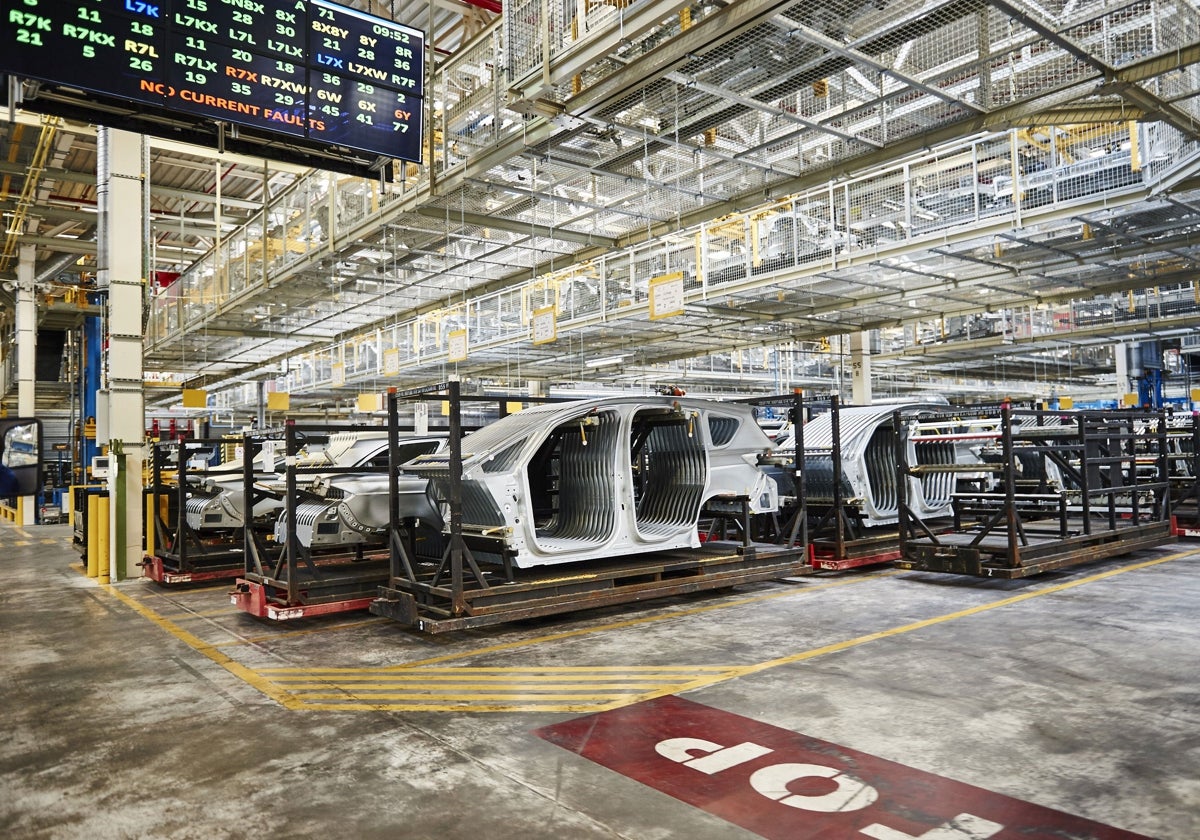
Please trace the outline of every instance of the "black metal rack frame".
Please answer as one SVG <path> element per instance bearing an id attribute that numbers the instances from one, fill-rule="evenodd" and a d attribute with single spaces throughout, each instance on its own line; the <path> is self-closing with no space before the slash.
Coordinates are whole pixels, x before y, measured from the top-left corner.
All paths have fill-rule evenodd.
<path id="1" fill-rule="evenodd" d="M 245 529 L 243 579 L 263 588 L 266 602 L 282 607 L 299 607 L 369 598 L 387 577 L 383 542 L 376 546 L 357 544 L 348 550 L 313 551 L 301 543 L 297 535 L 298 476 L 312 475 L 382 473 L 384 468 L 367 466 L 337 467 L 332 465 L 300 466 L 297 462 L 301 449 L 313 441 L 321 442 L 337 432 L 378 431 L 378 427 L 355 424 L 300 424 L 290 420 L 281 429 L 245 434 L 243 440 L 245 450 L 260 449 L 270 440 L 283 442 L 285 501 L 282 514 L 286 522 L 286 539 L 281 543 L 275 543 L 271 534 L 252 529 Z M 263 498 L 266 494 L 255 487 L 255 475 L 252 463 L 247 459 L 242 470 L 245 498 Z"/>
<path id="2" fill-rule="evenodd" d="M 1193 413 L 1185 418 L 1174 418 L 1167 424 L 1168 454 L 1170 481 L 1170 511 L 1177 534 L 1184 536 L 1200 536 L 1200 414 Z"/>
<path id="3" fill-rule="evenodd" d="M 153 446 L 151 457 L 151 482 L 144 492 L 148 499 L 154 542 L 154 547 L 144 546 L 147 556 L 142 565 L 150 566 L 150 576 L 162 583 L 180 583 L 213 577 L 234 576 L 242 565 L 242 528 L 223 529 L 210 535 L 205 535 L 189 526 L 186 514 L 191 454 L 217 450 L 229 440 L 181 436 L 174 440 L 160 441 Z M 173 455 L 176 459 L 176 478 L 174 484 L 166 483 L 163 475 Z M 162 499 L 167 501 L 166 512 L 162 512 Z"/>
<path id="4" fill-rule="evenodd" d="M 1018 411 L 1003 406 L 1000 415 L 1001 456 L 997 464 L 972 468 L 997 474 L 997 486 L 954 493 L 954 526 L 949 532 L 936 534 L 912 514 L 904 478 L 936 471 L 960 471 L 955 465 L 913 466 L 906 461 L 910 428 L 898 411 L 893 420 L 897 435 L 896 463 L 900 489 L 900 568 L 1010 578 L 1025 576 L 1157 545 L 1172 538 L 1168 513 L 1167 442 L 1165 415 L 1132 411 L 1086 412 Z M 1053 486 L 1047 466 L 1052 464 L 1062 477 L 1062 486 Z"/>
<path id="5" fill-rule="evenodd" d="M 407 552 L 403 523 L 393 502 L 389 543 L 390 578 L 369 610 L 429 633 L 446 632 L 659 597 L 811 573 L 805 546 L 751 546 L 707 545 L 696 551 L 674 551 L 597 563 L 579 564 L 578 568 L 522 573 L 518 579 L 508 561 L 495 571 L 483 568 L 473 555 L 463 535 L 461 396 L 460 382 L 454 381 L 388 396 L 389 430 L 394 426 L 398 399 L 444 399 L 450 403 L 449 479 L 446 498 L 437 501 L 449 512 L 444 553 L 436 563 L 420 564 Z M 393 500 L 398 490 L 397 464 L 389 469 Z"/>

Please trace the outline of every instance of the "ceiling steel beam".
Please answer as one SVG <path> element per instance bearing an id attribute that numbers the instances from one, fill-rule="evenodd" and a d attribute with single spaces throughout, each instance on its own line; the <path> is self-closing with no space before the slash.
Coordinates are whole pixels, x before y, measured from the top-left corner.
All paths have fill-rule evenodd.
<path id="1" fill-rule="evenodd" d="M 506 231 L 531 237 L 556 239 L 577 244 L 610 249 L 616 247 L 616 239 L 562 228 L 547 227 L 540 225 L 523 223 L 517 220 L 451 209 L 425 206 L 417 209 L 417 214 L 431 219 L 446 220 L 458 225 L 483 227 Z M 496 189 L 508 189 L 505 185 L 497 184 Z"/>

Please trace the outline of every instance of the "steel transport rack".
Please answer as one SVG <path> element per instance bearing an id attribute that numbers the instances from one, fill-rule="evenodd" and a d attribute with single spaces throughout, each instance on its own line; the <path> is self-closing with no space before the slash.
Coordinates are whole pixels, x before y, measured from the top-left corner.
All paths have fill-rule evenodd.
<path id="1" fill-rule="evenodd" d="M 254 448 L 281 446 L 284 463 L 283 505 L 277 525 L 283 532 L 281 541 L 275 533 L 244 529 L 244 562 L 230 597 L 232 605 L 258 618 L 285 620 L 366 609 L 379 585 L 387 578 L 386 548 L 382 543 L 357 543 L 342 550 L 315 550 L 301 543 L 298 531 L 299 479 L 352 473 L 361 474 L 382 471 L 379 467 L 338 467 L 327 464 L 300 465 L 301 450 L 309 444 L 324 444 L 333 433 L 362 431 L 371 427 L 347 424 L 299 424 L 289 419 L 283 428 L 245 434 L 242 445 L 247 452 Z M 243 492 L 246 498 L 262 490 L 257 485 L 251 460 L 243 461 Z"/>
<path id="2" fill-rule="evenodd" d="M 812 573 L 805 545 L 765 545 L 746 541 L 705 543 L 700 549 L 677 550 L 531 569 L 515 569 L 506 557 L 500 564 L 477 561 L 477 550 L 495 547 L 482 532 L 464 533 L 460 382 L 454 381 L 408 392 L 401 396 L 436 396 L 449 402 L 450 424 L 447 493 L 436 501 L 448 514 L 445 550 L 436 563 L 422 562 L 407 551 L 403 520 L 393 505 L 390 540 L 390 576 L 369 610 L 427 633 L 434 634 L 580 610 Z M 389 424 L 394 424 L 397 393 L 389 395 Z M 395 500 L 396 472 L 389 472 Z"/>
<path id="3" fill-rule="evenodd" d="M 1173 417 L 1168 422 L 1168 454 L 1171 489 L 1171 517 L 1175 535 L 1183 537 L 1200 537 L 1200 414 L 1193 414 Z"/>
<path id="4" fill-rule="evenodd" d="M 400 465 L 411 458 L 411 437 L 402 441 L 399 432 L 412 433 L 420 424 L 414 411 L 414 423 L 401 427 L 395 405 L 389 402 L 389 427 L 337 424 L 314 425 L 291 422 L 267 434 L 284 449 L 283 505 L 274 533 L 245 531 L 245 564 L 230 596 L 232 605 L 261 619 L 284 620 L 367 609 L 391 574 L 388 540 L 398 534 L 409 557 L 433 562 L 441 555 L 442 535 L 427 523 L 411 520 L 389 528 L 390 518 L 375 529 L 372 523 L 354 520 L 344 485 L 354 479 L 374 480 L 389 491 L 388 511 L 395 506 L 396 474 Z M 373 462 L 356 466 L 298 463 L 301 448 L 309 441 L 324 441 L 339 433 L 387 432 L 387 463 Z M 475 419 L 482 423 L 495 414 L 504 417 L 510 401 L 535 402 L 542 398 L 480 395 L 467 398 L 476 405 Z M 324 529 L 336 530 L 335 519 L 350 520 L 355 541 L 339 543 Z M 447 428 L 434 428 L 416 437 L 426 440 L 432 435 L 445 435 Z M 248 469 L 244 476 L 247 496 L 252 490 Z M 319 490 L 310 484 L 314 479 L 323 486 Z M 385 473 L 392 478 L 382 483 Z"/>
<path id="5" fill-rule="evenodd" d="M 1129 411 L 1089 411 L 1071 412 L 1015 410 L 1005 406 L 1001 410 L 996 442 L 985 465 L 914 465 L 901 457 L 896 468 L 901 477 L 968 468 L 994 476 L 974 489 L 955 492 L 953 530 L 937 535 L 911 514 L 905 482 L 901 479 L 900 558 L 895 563 L 897 568 L 1003 578 L 1017 578 L 1159 545 L 1173 538 L 1168 514 L 1167 441 L 1164 414 Z M 913 426 L 898 413 L 893 417 L 898 440 L 908 440 Z"/>
<path id="6" fill-rule="evenodd" d="M 241 574 L 243 566 L 243 525 L 239 523 L 231 527 L 203 529 L 189 521 L 189 501 L 195 506 L 193 495 L 206 472 L 198 462 L 207 462 L 230 441 L 224 439 L 196 438 L 180 435 L 176 440 L 160 441 L 153 446 L 151 456 L 151 481 L 144 491 L 146 516 L 145 553 L 142 563 L 145 576 L 164 586 L 233 578 Z"/>

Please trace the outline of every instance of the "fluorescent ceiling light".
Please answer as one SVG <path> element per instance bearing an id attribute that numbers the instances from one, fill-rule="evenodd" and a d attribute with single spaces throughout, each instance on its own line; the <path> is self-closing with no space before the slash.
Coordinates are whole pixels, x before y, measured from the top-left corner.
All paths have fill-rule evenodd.
<path id="1" fill-rule="evenodd" d="M 630 356 L 631 354 L 626 353 L 603 358 L 587 360 L 584 365 L 591 368 L 596 368 L 619 363 Z"/>

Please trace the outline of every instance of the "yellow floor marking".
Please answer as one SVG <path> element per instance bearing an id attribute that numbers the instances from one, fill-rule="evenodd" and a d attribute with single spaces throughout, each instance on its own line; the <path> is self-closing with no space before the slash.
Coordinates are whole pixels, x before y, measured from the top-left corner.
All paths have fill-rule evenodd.
<path id="1" fill-rule="evenodd" d="M 556 641 L 652 623 L 786 597 L 802 595 L 809 593 L 899 575 L 900 571 L 887 571 L 800 588 L 680 610 L 584 628 L 545 635 L 523 640 L 493 645 L 452 654 L 438 656 L 392 666 L 336 669 L 348 673 L 354 672 L 373 673 L 389 670 L 403 670 L 424 667 L 428 665 L 474 657 L 480 655 L 516 649 Z M 260 669 L 265 673 L 307 672 L 311 669 L 301 667 Z"/>
<path id="2" fill-rule="evenodd" d="M 1150 567 L 1188 556 L 1195 556 L 1196 551 L 1185 551 L 1170 555 L 1009 597 L 988 604 L 980 605 L 813 649 L 746 666 L 730 666 L 721 669 L 721 673 L 704 675 L 684 684 L 664 684 L 639 695 L 624 695 L 605 704 L 600 691 L 593 694 L 597 699 L 591 703 L 564 705 L 531 705 L 529 696 L 522 698 L 525 702 L 512 705 L 475 705 L 464 699 L 457 704 L 439 707 L 435 704 L 389 703 L 364 703 L 360 701 L 386 699 L 383 694 L 357 695 L 347 691 L 332 697 L 346 696 L 347 703 L 323 704 L 301 702 L 303 708 L 310 710 L 448 711 L 495 712 L 592 712 L 618 708 L 669 694 L 677 694 L 848 649 L 874 641 L 906 633 L 1073 588 L 1128 572 Z M 499 698 L 474 694 L 463 696 L 494 700 Z M 308 699 L 319 699 L 313 695 L 308 695 Z"/>
<path id="3" fill-rule="evenodd" d="M 435 701 L 443 701 L 442 710 L 530 711 L 599 710 L 627 704 L 648 692 L 674 693 L 695 680 L 697 672 L 704 672 L 706 681 L 719 681 L 732 675 L 733 669 L 702 666 L 693 669 L 668 668 L 656 673 L 625 675 L 606 668 L 602 674 L 577 669 L 569 673 L 542 674 L 536 667 L 520 673 L 480 675 L 450 673 L 469 669 L 442 668 L 426 675 L 424 669 L 386 677 L 387 682 L 363 683 L 364 678 L 280 677 L 277 686 L 290 693 L 303 709 L 385 709 L 393 711 L 438 710 Z M 496 701 L 509 701 L 502 706 Z"/>
<path id="4" fill-rule="evenodd" d="M 135 599 L 111 585 L 104 585 L 103 589 L 126 605 L 164 630 L 286 708 L 291 709 L 299 708 L 300 704 L 285 691 L 280 690 L 251 669 L 235 661 L 199 638 L 162 617 Z"/>
<path id="5" fill-rule="evenodd" d="M 324 626 L 293 631 L 282 632 L 215 643 L 213 647 L 230 647 L 272 641 L 277 639 L 337 631 L 386 621 L 383 617 L 373 616 L 369 618 L 335 625 Z"/>
<path id="6" fill-rule="evenodd" d="M 27 547 L 33 543 L 29 540 L 18 540 L 10 542 L 10 545 L 14 547 Z"/>
<path id="7" fill-rule="evenodd" d="M 427 702 L 436 700 L 481 701 L 522 701 L 527 702 L 540 700 L 551 701 L 589 701 L 594 704 L 602 704 L 606 702 L 622 702 L 627 704 L 630 698 L 637 696 L 637 692 L 601 692 L 586 690 L 533 695 L 520 691 L 483 693 L 473 692 L 459 694 L 444 692 L 415 692 L 348 695 L 341 691 L 306 692 L 298 698 L 302 700 L 337 700 L 345 698 L 356 701 L 377 700 L 399 701 L 416 700 Z"/>
<path id="8" fill-rule="evenodd" d="M 288 683 L 283 686 L 291 693 L 299 695 L 330 690 L 335 687 L 342 691 L 367 692 L 395 691 L 426 692 L 433 688 L 467 690 L 474 686 L 483 689 L 521 694 L 554 691 L 585 689 L 588 695 L 610 690 L 628 694 L 630 689 L 643 691 L 663 685 L 663 680 L 649 679 L 631 682 L 603 681 L 596 683 L 586 680 L 574 682 L 533 682 L 522 679 L 511 679 L 493 683 L 481 683 L 475 680 L 438 680 L 414 679 L 411 684 L 399 683 L 364 683 L 347 685 L 339 681 Z"/>
<path id="9" fill-rule="evenodd" d="M 128 606 L 289 710 L 321 711 L 593 712 L 619 707 L 668 694 L 680 693 L 828 654 L 1095 582 L 1197 554 L 1193 549 L 1115 569 L 992 602 L 746 666 L 554 666 L 542 668 L 417 667 L 420 663 L 376 669 L 249 669 L 132 598 L 109 584 L 102 587 Z M 487 674 L 529 679 L 532 674 L 552 674 L 560 678 L 573 674 L 627 674 L 626 679 L 638 679 L 634 673 L 658 673 L 663 679 L 649 691 L 623 693 L 611 700 L 613 685 L 601 681 L 580 695 L 594 698 L 592 702 L 544 703 L 535 701 L 575 699 L 577 693 L 544 694 L 495 691 L 491 693 L 438 694 L 427 691 L 386 694 L 354 694 L 355 690 L 370 691 L 368 686 L 354 685 L 347 690 L 292 693 L 300 686 L 281 685 L 265 674 L 278 671 L 281 680 L 302 678 L 281 676 L 283 672 L 306 674 L 308 680 L 354 672 L 374 674 L 376 679 L 402 676 L 396 670 L 410 670 L 408 675 L 450 688 L 444 677 L 452 674 L 477 678 Z M 433 663 L 519 647 L 543 641 L 567 638 L 679 616 L 878 578 L 873 576 L 708 606 L 563 633 L 424 660 Z M 512 697 L 521 701 L 509 703 L 477 703 L 473 701 Z M 437 697 L 457 700 L 452 703 L 424 702 Z M 320 632 L 320 628 L 264 638 Z M 337 680 L 331 679 L 320 688 L 337 689 Z M 345 702 L 312 702 L 345 697 Z M 537 692 L 550 686 L 544 684 L 531 690 Z"/>
<path id="10" fill-rule="evenodd" d="M 751 665 L 730 667 L 730 675 L 714 679 L 700 678 L 679 691 L 691 690 L 733 678 L 742 677 L 790 664 L 845 650 L 872 642 L 1023 602 L 1035 598 L 1053 594 L 1129 572 L 1147 568 L 1189 556 L 1196 556 L 1197 551 L 1191 550 L 1107 571 L 1034 591 L 1023 593 L 993 602 L 922 620 L 840 642 Z M 654 691 L 637 698 L 635 703 L 677 692 Z"/>
<path id="11" fill-rule="evenodd" d="M 467 701 L 462 701 L 457 704 L 435 703 L 413 703 L 398 705 L 394 703 L 319 703 L 303 704 L 299 707 L 306 711 L 317 712 L 430 712 L 510 713 L 572 713 L 585 714 L 610 709 L 614 704 L 595 704 L 583 703 L 548 705 L 526 704 L 493 704 L 469 705 Z M 629 704 L 622 702 L 614 705 L 619 706 Z"/>
<path id="12" fill-rule="evenodd" d="M 473 667 L 423 668 L 400 672 L 381 670 L 373 674 L 346 676 L 344 670 L 316 668 L 301 674 L 272 675 L 273 681 L 279 682 L 325 678 L 336 678 L 341 682 L 352 682 L 364 680 L 377 680 L 398 681 L 469 675 L 472 679 L 487 680 L 503 680 L 522 675 L 537 674 L 546 679 L 569 679 L 576 675 L 595 678 L 600 674 L 612 674 L 611 678 L 632 678 L 640 674 L 689 674 L 708 671 L 722 672 L 727 670 L 727 666 L 631 666 L 569 666 L 482 668 Z M 262 668 L 260 672 L 269 673 L 274 669 Z"/>

